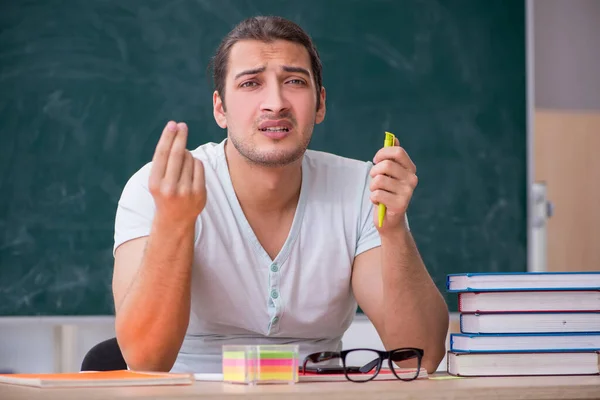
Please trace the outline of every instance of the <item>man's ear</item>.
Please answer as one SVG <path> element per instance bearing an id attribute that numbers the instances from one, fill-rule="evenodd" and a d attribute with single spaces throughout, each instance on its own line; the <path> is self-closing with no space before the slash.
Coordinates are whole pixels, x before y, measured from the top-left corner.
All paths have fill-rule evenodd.
<path id="1" fill-rule="evenodd" d="M 319 124 L 324 120 L 326 112 L 326 92 L 324 87 L 321 87 L 320 94 L 319 92 L 320 100 L 320 104 L 318 109 L 317 110 L 315 120 L 315 124 Z"/>
<path id="2" fill-rule="evenodd" d="M 223 103 L 218 91 L 215 90 L 213 94 L 213 114 L 216 121 L 219 127 L 223 129 L 227 128 L 227 122 L 224 104 Z"/>

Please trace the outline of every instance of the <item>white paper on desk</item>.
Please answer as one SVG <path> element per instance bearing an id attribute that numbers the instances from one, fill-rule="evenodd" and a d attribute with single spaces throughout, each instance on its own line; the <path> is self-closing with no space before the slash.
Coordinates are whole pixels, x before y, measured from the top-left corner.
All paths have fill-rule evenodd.
<path id="1" fill-rule="evenodd" d="M 221 373 L 195 373 L 194 376 L 195 380 L 200 381 L 223 381 L 223 374 Z"/>

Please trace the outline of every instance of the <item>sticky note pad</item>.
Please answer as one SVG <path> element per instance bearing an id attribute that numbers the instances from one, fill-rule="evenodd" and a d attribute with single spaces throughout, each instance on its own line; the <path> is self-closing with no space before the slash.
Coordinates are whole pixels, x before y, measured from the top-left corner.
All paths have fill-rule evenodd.
<path id="1" fill-rule="evenodd" d="M 298 380 L 299 358 L 299 350 L 297 345 L 224 345 L 222 353 L 223 377 L 224 382 L 249 384 L 272 383 L 296 383 Z"/>

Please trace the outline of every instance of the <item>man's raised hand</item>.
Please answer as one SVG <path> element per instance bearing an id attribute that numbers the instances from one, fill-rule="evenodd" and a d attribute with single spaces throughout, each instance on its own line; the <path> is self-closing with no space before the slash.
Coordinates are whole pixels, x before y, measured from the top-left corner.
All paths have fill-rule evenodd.
<path id="1" fill-rule="evenodd" d="M 194 157 L 186 148 L 188 129 L 186 124 L 169 121 L 162 133 L 154 154 L 149 180 L 149 188 L 155 202 L 157 216 L 172 223 L 189 223 L 194 222 L 206 204 L 206 189 L 204 177 L 204 168 L 202 162 Z"/>

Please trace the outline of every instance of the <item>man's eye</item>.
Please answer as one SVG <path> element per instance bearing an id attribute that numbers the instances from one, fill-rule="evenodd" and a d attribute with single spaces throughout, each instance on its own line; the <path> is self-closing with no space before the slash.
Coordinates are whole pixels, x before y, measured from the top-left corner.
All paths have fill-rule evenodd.
<path id="1" fill-rule="evenodd" d="M 304 85 L 306 84 L 303 80 L 299 79 L 292 79 L 287 82 L 290 83 L 291 83 L 295 85 Z"/>
<path id="2" fill-rule="evenodd" d="M 242 87 L 252 87 L 257 85 L 257 83 L 253 81 L 248 81 L 243 83 L 239 86 Z"/>

